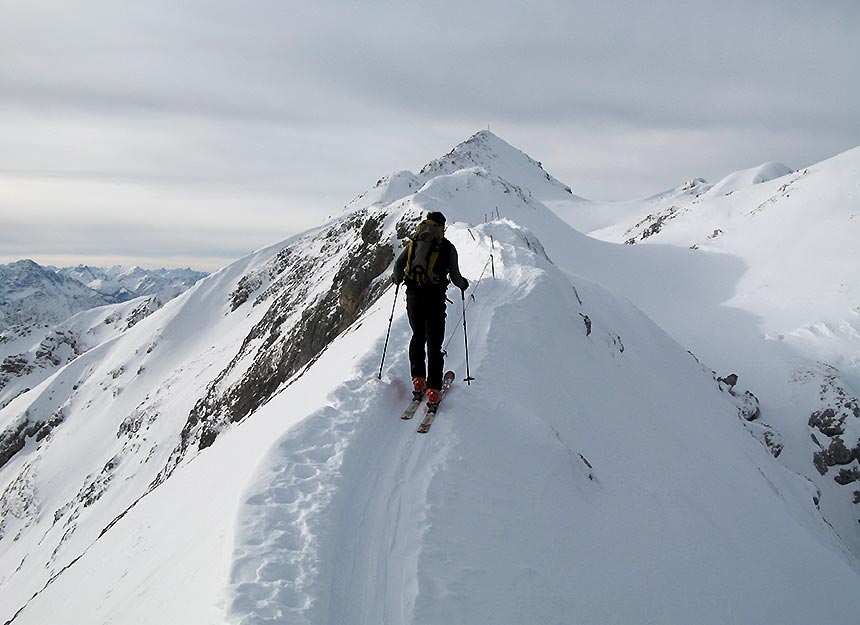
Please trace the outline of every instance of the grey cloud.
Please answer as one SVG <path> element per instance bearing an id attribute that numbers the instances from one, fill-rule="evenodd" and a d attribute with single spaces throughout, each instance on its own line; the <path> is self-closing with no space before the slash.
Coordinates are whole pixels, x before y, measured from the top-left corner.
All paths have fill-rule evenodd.
<path id="1" fill-rule="evenodd" d="M 346 119 L 358 122 L 380 121 L 386 115 L 468 119 L 480 116 L 515 122 L 533 119 L 656 124 L 669 127 L 732 124 L 786 127 L 827 115 L 848 123 L 856 115 L 850 103 L 860 98 L 860 85 L 844 78 L 860 70 L 856 3 L 836 2 L 812 10 L 798 2 L 722 3 L 650 3 L 646 6 L 579 2 L 511 3 L 362 4 L 347 2 L 286 3 L 257 1 L 240 5 L 225 3 L 153 3 L 131 10 L 120 3 L 90 2 L 95 20 L 72 20 L 72 26 L 54 33 L 45 51 L 18 54 L 15 72 L 0 65 L 0 82 L 7 99 L 29 107 L 37 103 L 114 111 L 159 111 L 297 123 L 322 123 Z M 26 29 L 16 36 L 25 51 L 31 43 Z M 103 28 L 100 18 L 120 23 L 118 28 Z"/>
<path id="2" fill-rule="evenodd" d="M 279 237 L 277 230 L 258 228 L 237 231 L 200 224 L 193 226 L 167 228 L 157 223 L 97 222 L 79 223 L 59 221 L 44 223 L 36 230 L 28 223 L 5 223 L 0 238 L 0 248 L 4 256 L 22 258 L 34 254 L 61 255 L 110 255 L 145 258 L 177 255 L 177 251 L 189 256 L 235 258 L 245 255 L 254 249 L 277 242 L 280 238 L 287 238 L 289 232 Z"/>
<path id="3" fill-rule="evenodd" d="M 0 176 L 17 183 L 0 198 L 0 215 L 23 211 L 34 218 L 79 212 L 68 242 L 96 252 L 100 245 L 85 241 L 86 231 L 119 232 L 131 222 L 123 220 L 100 225 L 99 212 L 119 206 L 128 214 L 172 211 L 179 223 L 143 224 L 141 231 L 161 254 L 182 242 L 160 231 L 175 226 L 186 240 L 203 214 L 216 217 L 225 228 L 201 227 L 195 254 L 241 254 L 271 242 L 273 230 L 289 235 L 336 211 L 381 176 L 405 168 L 416 169 L 488 123 L 502 137 L 543 161 L 548 170 L 587 197 L 614 199 L 646 195 L 699 175 L 712 178 L 771 159 L 799 167 L 860 144 L 857 105 L 860 100 L 860 2 L 841 0 L 815 4 L 799 1 L 600 3 L 591 1 L 469 2 L 438 0 L 433 3 L 251 0 L 240 3 L 215 0 L 185 2 L 92 0 L 65 4 L 46 0 L 6 1 L 0 27 Z M 18 235 L 57 251 L 63 246 L 58 238 L 35 227 Z M 7 253 L 14 240 L 0 240 L 0 253 Z M 235 216 L 238 206 L 245 208 L 245 222 Z"/>

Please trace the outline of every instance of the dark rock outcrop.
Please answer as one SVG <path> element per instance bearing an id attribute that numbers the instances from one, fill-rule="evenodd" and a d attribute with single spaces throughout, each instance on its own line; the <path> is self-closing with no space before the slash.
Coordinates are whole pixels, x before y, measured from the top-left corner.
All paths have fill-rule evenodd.
<path id="1" fill-rule="evenodd" d="M 808 426 L 813 429 L 813 438 L 822 449 L 813 454 L 813 463 L 820 475 L 826 475 L 831 467 L 842 467 L 834 478 L 837 483 L 846 485 L 855 482 L 860 472 L 856 467 L 845 467 L 855 461 L 860 462 L 860 442 L 849 438 L 850 442 L 846 444 L 846 423 L 851 419 L 860 419 L 860 403 L 857 398 L 850 395 L 840 383 L 835 372 L 826 376 L 822 382 L 819 395 L 823 407 L 809 415 Z M 824 442 L 819 441 L 824 437 Z"/>
<path id="2" fill-rule="evenodd" d="M 860 447 L 848 448 L 840 437 L 834 437 L 827 448 L 821 451 L 815 452 L 813 456 L 813 462 L 820 474 L 825 475 L 830 467 L 840 466 L 849 464 L 855 459 L 860 460 Z"/>
<path id="3" fill-rule="evenodd" d="M 266 268 L 243 278 L 231 296 L 231 306 L 234 311 L 257 295 L 254 307 L 274 298 L 260 321 L 254 326 L 231 362 L 209 385 L 206 395 L 199 400 L 191 411 L 181 434 L 181 440 L 153 486 L 166 479 L 190 448 L 203 449 L 213 444 L 220 432 L 231 424 L 241 422 L 312 364 L 336 337 L 350 327 L 385 290 L 390 283 L 381 277 L 395 258 L 393 246 L 382 238 L 382 227 L 386 213 L 362 210 L 314 235 L 296 242 L 281 252 Z M 239 380 L 227 384 L 227 378 Z"/>
<path id="4" fill-rule="evenodd" d="M 62 423 L 65 417 L 61 409 L 55 412 L 48 420 L 37 420 L 31 421 L 26 412 L 17 423 L 4 430 L 0 436 L 0 468 L 25 447 L 28 439 L 34 439 L 37 443 L 47 437 L 53 429 Z"/>

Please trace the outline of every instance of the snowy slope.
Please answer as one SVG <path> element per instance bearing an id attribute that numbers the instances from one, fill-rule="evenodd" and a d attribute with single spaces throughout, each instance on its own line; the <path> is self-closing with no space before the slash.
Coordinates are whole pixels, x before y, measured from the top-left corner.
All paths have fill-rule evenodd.
<path id="1" fill-rule="evenodd" d="M 755 167 L 738 171 L 728 175 L 716 183 L 705 193 L 705 197 L 715 197 L 721 195 L 729 195 L 739 190 L 786 176 L 792 172 L 791 168 L 777 162 L 768 162 Z"/>
<path id="2" fill-rule="evenodd" d="M 118 337 L 77 358 L 49 380 L 0 411 L 0 490 L 0 616 L 15 622 L 193 623 L 690 622 L 850 623 L 857 612 L 858 563 L 816 507 L 817 491 L 804 477 L 787 470 L 757 438 L 765 430 L 742 421 L 738 397 L 629 302 L 571 272 L 578 255 L 591 255 L 597 265 L 634 249 L 595 241 L 570 229 L 521 182 L 547 178 L 499 152 L 487 164 L 519 175 L 508 182 L 479 161 L 428 177 L 417 191 L 395 176 L 330 224 L 252 255 L 212 275 Z M 396 417 L 408 398 L 407 324 L 402 300 L 397 305 L 383 380 L 375 380 L 394 292 L 386 281 L 397 243 L 425 210 L 443 210 L 471 287 L 468 314 L 473 385 L 457 383 L 428 436 Z M 449 312 L 448 366 L 465 372 L 457 297 Z M 503 219 L 481 225 L 488 206 L 497 208 Z"/>
<path id="3" fill-rule="evenodd" d="M 763 418 L 781 435 L 784 451 L 780 458 L 790 468 L 811 478 L 822 493 L 822 510 L 855 554 L 860 554 L 860 510 L 860 408 L 860 257 L 856 244 L 860 231 L 860 147 L 786 176 L 713 196 L 709 190 L 691 203 L 660 213 L 640 205 L 638 215 L 591 234 L 615 242 L 637 240 L 637 245 L 619 247 L 607 257 L 596 240 L 570 248 L 566 262 L 584 275 L 627 295 L 662 327 L 718 371 L 739 373 L 742 386 L 751 389 L 761 400 Z"/>
<path id="4" fill-rule="evenodd" d="M 37 386 L 61 367 L 92 348 L 122 333 L 150 314 L 162 307 L 172 296 L 168 293 L 143 297 L 118 304 L 101 306 L 78 313 L 58 325 L 32 325 L 25 333 L 12 339 L 7 332 L 7 341 L 0 344 L 0 409 L 22 393 Z"/>
<path id="5" fill-rule="evenodd" d="M 665 221 L 661 229 L 647 238 L 647 242 L 668 244 L 730 254 L 741 259 L 749 268 L 738 288 L 736 303 L 744 309 L 762 315 L 769 325 L 767 332 L 786 334 L 819 315 L 847 307 L 840 315 L 845 316 L 860 299 L 859 284 L 856 278 L 860 263 L 855 244 L 860 228 L 860 189 L 856 181 L 860 165 L 860 147 L 786 177 L 742 189 L 731 194 L 702 199 L 699 203 L 686 207 Z M 641 228 L 630 230 L 621 224 L 593 233 L 596 237 L 614 241 L 641 239 Z"/>
<path id="6" fill-rule="evenodd" d="M 151 271 L 138 268 L 129 269 L 117 266 L 107 269 L 82 266 L 62 269 L 43 267 L 32 261 L 21 261 L 0 266 L 0 409 L 23 392 L 38 385 L 60 367 L 86 351 L 124 331 L 184 291 L 206 274 L 185 270 L 165 270 Z"/>
<path id="7" fill-rule="evenodd" d="M 543 169 L 542 164 L 488 131 L 480 131 L 453 149 L 448 154 L 425 165 L 418 174 L 418 178 L 425 183 L 437 177 L 476 167 L 481 168 L 492 176 L 498 177 L 543 201 L 552 200 L 581 201 L 579 197 L 574 195 L 568 186 L 560 182 Z"/>
<path id="8" fill-rule="evenodd" d="M 770 162 L 731 173 L 712 185 L 703 178 L 693 178 L 674 188 L 645 198 L 626 201 L 606 202 L 585 200 L 577 202 L 546 200 L 545 204 L 578 230 L 606 240 L 625 242 L 632 238 L 642 240 L 659 231 L 663 224 L 706 199 L 731 194 L 737 191 L 791 174 L 791 169 L 781 163 Z M 624 233 L 624 238 L 617 234 L 620 226 Z"/>

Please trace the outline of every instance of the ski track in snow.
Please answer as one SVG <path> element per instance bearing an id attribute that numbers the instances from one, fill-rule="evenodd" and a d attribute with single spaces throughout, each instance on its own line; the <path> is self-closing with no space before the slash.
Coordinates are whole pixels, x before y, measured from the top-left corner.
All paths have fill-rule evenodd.
<path id="1" fill-rule="evenodd" d="M 231 621 L 239 624 L 339 622 L 339 596 L 356 596 L 355 582 L 366 578 L 372 585 L 359 591 L 368 597 L 367 606 L 392 605 L 390 598 L 373 596 L 390 593 L 401 598 L 399 614 L 386 614 L 383 622 L 405 622 L 417 591 L 412 580 L 420 545 L 408 541 L 422 517 L 422 491 L 442 462 L 450 442 L 440 427 L 427 437 L 415 434 L 421 411 L 409 422 L 400 421 L 398 412 L 384 407 L 406 405 L 410 394 L 405 382 L 379 382 L 373 373 L 374 365 L 367 358 L 357 376 L 332 393 L 331 405 L 315 413 L 283 437 L 264 460 L 255 483 L 249 488 L 236 526 L 240 527 L 229 584 Z M 391 345 L 404 345 L 408 337 L 404 317 Z M 409 371 L 404 355 L 391 359 L 391 370 Z M 388 544 L 373 544 L 367 538 L 389 536 Z M 361 569 L 374 568 L 373 574 L 362 575 Z M 382 587 L 370 580 L 387 580 Z M 337 559 L 338 569 L 326 566 Z M 399 563 L 395 570 L 388 569 L 389 563 Z M 409 531 L 397 531 L 405 523 Z M 407 574 L 412 562 L 413 575 Z"/>
<path id="2" fill-rule="evenodd" d="M 238 532 L 228 590 L 228 620 L 241 625 L 294 624 L 349 622 L 360 614 L 360 622 L 411 623 L 419 591 L 418 572 L 423 536 L 429 529 L 427 490 L 457 443 L 456 431 L 444 423 L 457 405 L 457 387 L 466 369 L 462 356 L 447 357 L 445 367 L 457 371 L 458 379 L 429 435 L 415 433 L 424 411 L 422 406 L 410 422 L 398 418 L 411 397 L 407 379 L 375 379 L 381 345 L 359 364 L 356 376 L 339 387 L 330 397 L 331 405 L 308 417 L 298 426 L 284 435 L 262 462 L 254 483 L 248 489 L 237 522 Z M 403 374 L 409 371 L 406 349 L 410 334 L 402 296 L 398 301 L 399 316 L 393 326 L 386 371 Z M 501 284 L 486 276 L 480 287 L 481 300 L 468 306 L 469 319 L 487 319 L 488 304 L 499 299 Z M 462 302 L 456 302 L 448 308 L 446 344 L 462 340 Z M 471 339 L 479 349 L 487 331 L 481 331 Z"/>
<path id="3" fill-rule="evenodd" d="M 234 557 L 228 589 L 228 620 L 239 625 L 334 623 L 378 623 L 435 622 L 434 597 L 463 601 L 456 580 L 468 584 L 489 574 L 463 562 L 440 575 L 437 539 L 427 538 L 434 532 L 433 509 L 445 509 L 451 497 L 449 481 L 435 484 L 433 479 L 445 470 L 481 472 L 482 425 L 470 422 L 469 415 L 486 408 L 485 401 L 464 389 L 465 360 L 456 343 L 462 340 L 462 303 L 449 306 L 446 333 L 452 345 L 445 366 L 457 372 L 457 379 L 429 435 L 416 434 L 423 409 L 410 422 L 398 419 L 410 396 L 407 378 L 378 382 L 376 375 L 378 349 L 360 361 L 355 377 L 342 385 L 330 396 L 331 405 L 310 416 L 276 442 L 247 491 L 238 517 Z M 533 288 L 537 269 L 512 266 L 506 279 L 493 279 L 489 274 L 474 290 L 479 296 L 468 308 L 473 373 L 498 339 L 491 328 L 499 310 L 525 297 Z M 550 423 L 531 423 L 540 440 L 552 440 L 559 466 L 569 467 L 565 481 L 577 489 L 594 479 L 586 464 Z M 404 314 L 394 324 L 386 370 L 394 375 L 409 372 L 406 352 L 410 331 Z M 540 574 L 524 570 L 518 587 L 539 583 Z M 494 476 L 499 498 L 508 487 L 505 476 Z M 533 254 L 519 249 L 514 254 Z M 535 607 L 525 606 L 524 615 Z M 479 258 L 471 266 L 482 266 Z"/>

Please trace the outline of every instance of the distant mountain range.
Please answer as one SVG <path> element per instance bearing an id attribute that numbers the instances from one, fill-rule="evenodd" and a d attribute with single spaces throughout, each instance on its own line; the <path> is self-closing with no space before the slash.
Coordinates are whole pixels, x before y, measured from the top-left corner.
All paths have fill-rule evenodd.
<path id="1" fill-rule="evenodd" d="M 208 274 L 187 269 L 170 269 L 147 270 L 139 267 L 128 268 L 120 266 L 105 268 L 83 266 L 60 268 L 40 265 L 32 260 L 22 260 L 0 266 L 0 333 L 11 327 L 38 324 L 54 325 L 81 311 L 104 305 L 124 302 L 137 297 L 168 292 L 180 293 Z"/>
<path id="2" fill-rule="evenodd" d="M 209 273 L 195 271 L 189 268 L 179 269 L 164 269 L 148 270 L 137 266 L 129 267 L 117 265 L 107 268 L 79 265 L 75 267 L 68 267 L 57 269 L 51 268 L 58 274 L 77 280 L 95 291 L 112 299 L 117 303 L 145 295 L 152 295 L 173 289 L 187 289 Z"/>
<path id="3" fill-rule="evenodd" d="M 119 334 L 187 289 L 207 274 L 189 269 L 172 269 L 146 270 L 139 267 L 127 268 L 116 266 L 107 269 L 83 266 L 64 268 L 44 267 L 30 259 L 0 266 L 0 407 L 4 406 L 15 397 L 35 386 L 63 365 L 101 342 Z"/>

